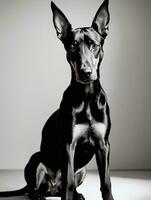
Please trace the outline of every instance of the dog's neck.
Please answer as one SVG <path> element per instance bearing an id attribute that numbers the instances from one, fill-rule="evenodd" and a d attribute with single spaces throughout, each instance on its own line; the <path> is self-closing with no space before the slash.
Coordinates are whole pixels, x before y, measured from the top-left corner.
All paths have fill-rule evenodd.
<path id="1" fill-rule="evenodd" d="M 72 80 L 70 84 L 70 87 L 72 87 L 72 91 L 78 94 L 79 93 L 80 95 L 80 93 L 86 97 L 87 99 L 87 97 L 90 98 L 93 96 L 94 99 L 94 96 L 98 95 L 98 93 L 100 93 L 102 87 L 101 86 L 100 81 L 98 78 L 97 80 L 89 82 L 90 83 L 84 83 L 86 84 L 79 82 L 75 81 L 77 80 Z"/>

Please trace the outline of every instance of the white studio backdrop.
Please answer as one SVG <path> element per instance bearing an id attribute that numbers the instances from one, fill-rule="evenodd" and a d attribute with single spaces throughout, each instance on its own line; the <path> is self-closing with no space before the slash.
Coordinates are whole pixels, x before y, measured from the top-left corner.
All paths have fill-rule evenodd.
<path id="1" fill-rule="evenodd" d="M 49 0 L 32 0 L 28 1 L 12 0 L 0 0 L 0 169 L 23 169 L 31 154 L 39 150 L 42 128 L 45 122 L 53 111 L 58 108 L 63 92 L 70 82 L 70 68 L 66 60 L 65 51 L 61 42 L 57 39 L 52 20 L 52 15 Z M 110 0 L 110 10 L 111 14 L 110 31 L 104 46 L 105 55 L 101 68 L 101 83 L 107 93 L 111 111 L 112 123 L 112 127 L 110 140 L 111 144 L 111 169 L 151 169 L 151 112 L 151 108 L 150 104 L 151 100 L 151 83 L 150 79 L 151 71 L 151 27 L 150 21 L 151 15 L 151 0 Z M 86 26 L 90 26 L 96 12 L 102 1 L 98 0 L 54 0 L 58 6 L 66 15 L 74 27 Z M 89 166 L 90 170 L 96 168 L 94 160 Z"/>

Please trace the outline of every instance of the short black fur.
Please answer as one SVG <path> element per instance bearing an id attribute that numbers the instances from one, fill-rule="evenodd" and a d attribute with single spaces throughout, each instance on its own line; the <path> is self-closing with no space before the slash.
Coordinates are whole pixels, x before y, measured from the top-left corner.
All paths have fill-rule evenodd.
<path id="1" fill-rule="evenodd" d="M 95 154 L 99 173 L 103 200 L 113 200 L 111 189 L 111 183 L 109 173 L 109 155 L 110 151 L 109 136 L 111 125 L 110 112 L 106 96 L 100 82 L 100 66 L 103 56 L 103 48 L 104 40 L 108 32 L 108 26 L 110 18 L 108 8 L 108 0 L 104 0 L 104 1 L 98 10 L 95 16 L 91 27 L 86 27 L 73 29 L 67 18 L 57 6 L 52 1 L 51 6 L 53 14 L 53 22 L 58 37 L 62 42 L 65 48 L 67 59 L 71 68 L 71 80 L 70 84 L 64 93 L 59 109 L 53 113 L 47 121 L 42 131 L 42 138 L 40 150 L 31 157 L 25 168 L 25 178 L 28 185 L 23 189 L 18 191 L 6 192 L 1 192 L 0 196 L 4 196 L 19 195 L 26 192 L 32 200 L 44 200 L 46 196 L 61 196 L 61 200 L 82 200 L 84 199 L 83 195 L 78 193 L 76 189 L 83 181 L 85 176 L 85 167 Z"/>

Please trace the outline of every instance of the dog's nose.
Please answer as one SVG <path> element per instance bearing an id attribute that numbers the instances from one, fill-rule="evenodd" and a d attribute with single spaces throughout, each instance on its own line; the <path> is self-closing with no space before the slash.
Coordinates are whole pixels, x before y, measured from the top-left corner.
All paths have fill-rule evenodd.
<path id="1" fill-rule="evenodd" d="M 81 68 L 80 69 L 81 78 L 84 79 L 90 79 L 92 71 L 91 67 L 85 64 L 82 64 Z"/>
<path id="2" fill-rule="evenodd" d="M 86 78 L 90 78 L 91 72 L 86 72 L 85 75 Z"/>
<path id="3" fill-rule="evenodd" d="M 86 74 L 86 73 L 90 74 L 92 71 L 90 66 L 85 66 L 87 65 L 83 64 L 80 69 L 80 71 Z"/>
<path id="4" fill-rule="evenodd" d="M 81 77 L 83 80 L 88 79 L 90 79 L 91 75 L 91 72 L 87 72 L 81 71 L 81 74 L 80 72 L 81 76 L 80 74 Z"/>

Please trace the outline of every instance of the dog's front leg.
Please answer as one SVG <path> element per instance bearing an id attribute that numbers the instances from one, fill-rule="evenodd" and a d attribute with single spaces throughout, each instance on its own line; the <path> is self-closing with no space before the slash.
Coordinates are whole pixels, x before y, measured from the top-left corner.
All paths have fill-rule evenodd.
<path id="1" fill-rule="evenodd" d="M 66 164 L 67 162 L 64 177 L 65 178 L 63 182 L 64 182 L 64 184 L 63 188 L 64 188 L 62 200 L 73 200 L 73 193 L 75 188 L 74 171 L 74 162 L 75 146 L 76 146 L 75 143 L 70 143 L 72 144 L 67 144 L 66 147 L 66 159 L 67 157 Z"/>
<path id="2" fill-rule="evenodd" d="M 102 146 L 102 143 L 101 141 L 97 148 L 96 153 L 96 158 L 99 174 L 100 175 L 101 189 L 103 200 L 113 200 L 113 198 L 111 190 L 111 184 L 109 172 L 109 159 L 110 147 L 108 142 L 105 144 L 104 142 Z"/>

